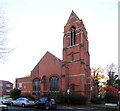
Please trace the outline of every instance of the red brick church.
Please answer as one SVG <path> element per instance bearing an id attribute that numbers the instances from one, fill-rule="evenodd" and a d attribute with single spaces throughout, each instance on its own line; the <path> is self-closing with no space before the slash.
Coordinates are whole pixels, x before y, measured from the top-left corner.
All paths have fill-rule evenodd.
<path id="1" fill-rule="evenodd" d="M 61 60 L 54 55 L 49 52 L 47 52 L 33 69 L 31 72 L 31 73 L 30 77 L 18 78 L 16 80 L 16 87 L 20 89 L 22 93 L 29 93 L 32 95 L 40 95 L 51 92 L 57 92 L 61 91 L 66 92 L 68 88 L 70 91 L 74 91 L 87 96 L 90 100 L 91 90 L 91 78 L 90 61 L 90 57 L 88 48 L 89 42 L 88 44 L 87 32 L 82 20 L 78 18 L 78 17 L 72 10 L 72 12 L 68 20 L 66 25 L 64 27 L 63 46 L 63 60 Z"/>

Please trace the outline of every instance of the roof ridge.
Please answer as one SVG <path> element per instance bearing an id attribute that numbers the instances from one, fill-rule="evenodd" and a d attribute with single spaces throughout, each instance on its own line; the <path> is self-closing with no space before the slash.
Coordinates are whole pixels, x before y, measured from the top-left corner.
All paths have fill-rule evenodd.
<path id="1" fill-rule="evenodd" d="M 51 52 L 47 51 L 49 53 L 59 60 L 61 61 L 63 60 L 61 60 L 53 54 Z"/>

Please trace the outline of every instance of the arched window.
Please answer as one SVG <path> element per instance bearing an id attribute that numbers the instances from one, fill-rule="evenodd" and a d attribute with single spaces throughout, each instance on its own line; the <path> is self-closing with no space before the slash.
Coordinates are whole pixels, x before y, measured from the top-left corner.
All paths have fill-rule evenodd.
<path id="1" fill-rule="evenodd" d="M 73 84 L 71 84 L 71 88 L 70 88 L 73 93 L 75 90 L 75 85 Z"/>
<path id="2" fill-rule="evenodd" d="M 59 91 L 59 78 L 55 76 L 54 76 L 49 79 L 49 83 L 50 91 Z"/>
<path id="3" fill-rule="evenodd" d="M 40 91 L 40 79 L 36 78 L 33 80 L 33 91 Z"/>
<path id="4" fill-rule="evenodd" d="M 72 54 L 71 56 L 71 60 L 73 63 L 74 59 L 74 54 Z"/>
<path id="5" fill-rule="evenodd" d="M 76 44 L 76 34 L 74 25 L 71 29 L 71 46 Z"/>

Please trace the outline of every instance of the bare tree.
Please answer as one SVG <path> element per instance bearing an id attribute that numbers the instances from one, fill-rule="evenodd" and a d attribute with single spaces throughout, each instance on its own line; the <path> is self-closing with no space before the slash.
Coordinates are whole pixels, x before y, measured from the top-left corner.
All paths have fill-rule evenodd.
<path id="1" fill-rule="evenodd" d="M 113 64 L 108 65 L 107 68 L 107 72 L 109 79 L 107 81 L 107 85 L 110 85 L 116 88 L 118 88 L 118 66 L 116 66 L 116 65 L 112 63 Z"/>
<path id="2" fill-rule="evenodd" d="M 106 68 L 107 72 L 113 72 L 117 74 L 118 74 L 118 66 L 113 63 L 112 62 L 109 66 L 108 64 Z"/>
<path id="3" fill-rule="evenodd" d="M 6 39 L 6 32 L 7 34 L 5 20 L 3 18 L 2 13 L 0 16 L 0 63 L 6 60 L 6 57 L 8 53 L 12 51 L 12 49 L 7 48 L 7 47 L 6 44 L 7 46 Z"/>

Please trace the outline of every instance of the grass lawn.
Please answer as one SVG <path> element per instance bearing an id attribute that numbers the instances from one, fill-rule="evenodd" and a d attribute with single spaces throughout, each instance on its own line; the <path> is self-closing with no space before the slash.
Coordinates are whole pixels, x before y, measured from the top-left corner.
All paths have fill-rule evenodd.
<path id="1" fill-rule="evenodd" d="M 117 106 L 111 106 L 101 105 L 97 104 L 99 105 L 88 105 L 86 106 L 90 107 L 103 108 L 108 108 L 117 109 L 119 107 Z"/>

